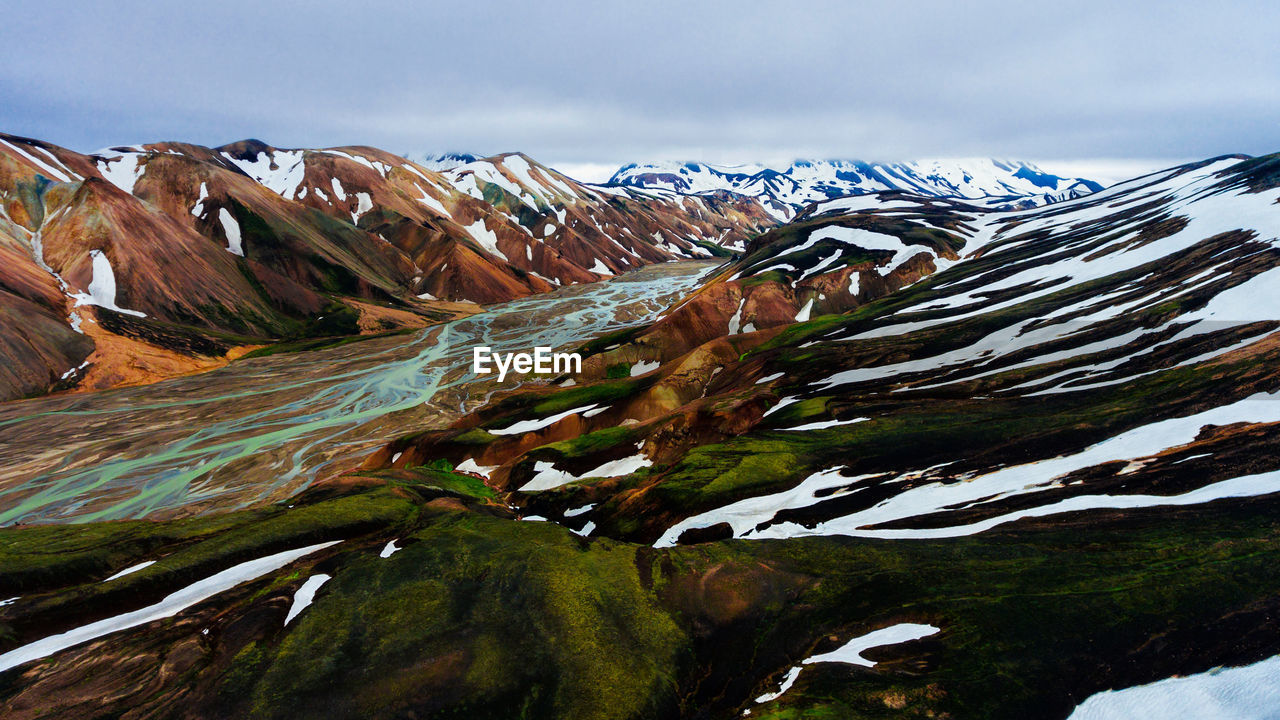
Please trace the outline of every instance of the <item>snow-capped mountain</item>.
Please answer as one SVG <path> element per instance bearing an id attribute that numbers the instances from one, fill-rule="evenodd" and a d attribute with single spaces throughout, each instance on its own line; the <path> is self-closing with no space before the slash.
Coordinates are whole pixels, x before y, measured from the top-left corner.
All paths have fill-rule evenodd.
<path id="1" fill-rule="evenodd" d="M 665 162 L 623 165 L 612 177 L 609 183 L 634 187 L 659 188 L 685 193 L 729 191 L 757 198 L 779 218 L 788 219 L 807 204 L 839 197 L 894 190 L 899 190 L 925 196 L 982 199 L 986 205 L 1002 209 L 1020 209 L 1078 197 L 1103 189 L 1099 183 L 1083 178 L 1067 178 L 1051 174 L 1028 162 L 987 159 L 965 159 L 957 160 L 930 160 L 901 163 L 871 163 L 854 160 L 798 160 L 782 170 L 759 165 L 719 166 L 693 162 Z"/>
<path id="2" fill-rule="evenodd" d="M 447 171 L 480 159 L 482 156 L 470 153 L 451 152 L 447 153 L 432 153 L 420 152 L 418 153 L 405 153 L 404 157 L 414 163 L 422 167 L 439 172 Z"/>

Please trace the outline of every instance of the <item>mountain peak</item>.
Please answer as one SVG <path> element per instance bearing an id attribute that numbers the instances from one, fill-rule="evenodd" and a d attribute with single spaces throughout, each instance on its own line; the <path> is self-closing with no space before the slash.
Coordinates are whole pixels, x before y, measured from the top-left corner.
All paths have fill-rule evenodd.
<path id="1" fill-rule="evenodd" d="M 1104 186 L 1090 179 L 1055 176 L 1028 162 L 977 158 L 973 159 L 942 159 L 895 163 L 869 162 L 851 159 L 798 159 L 783 168 L 758 165 L 724 166 L 691 161 L 678 162 L 630 163 L 620 168 L 608 182 L 612 184 L 698 194 L 714 191 L 729 191 L 753 197 L 772 207 L 791 209 L 787 217 L 811 203 L 838 197 L 893 190 L 900 190 L 923 196 L 975 199 L 998 197 L 1028 198 L 1036 205 L 1078 196 L 1099 190 Z"/>

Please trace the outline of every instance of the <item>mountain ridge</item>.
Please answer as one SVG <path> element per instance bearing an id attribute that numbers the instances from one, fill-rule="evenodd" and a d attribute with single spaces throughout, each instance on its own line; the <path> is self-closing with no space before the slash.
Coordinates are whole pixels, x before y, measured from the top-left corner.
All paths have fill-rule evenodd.
<path id="1" fill-rule="evenodd" d="M 1000 199 L 994 206 L 1009 209 L 1024 208 L 1077 197 L 1102 189 L 1102 184 L 1083 178 L 1069 178 L 1050 174 L 1030 162 L 975 158 L 961 158 L 888 163 L 853 160 L 795 160 L 783 169 L 756 164 L 735 166 L 693 162 L 630 163 L 621 167 L 607 182 L 618 185 L 661 188 L 681 192 L 697 193 L 712 190 L 728 190 L 757 198 L 782 219 L 789 219 L 808 203 L 871 192 L 901 190 L 924 196 Z"/>
<path id="2" fill-rule="evenodd" d="M 13 262 L 0 271 L 0 304 L 5 314 L 41 316 L 40 322 L 6 324 L 1 341 L 0 399 L 74 386 L 98 388 L 154 380 L 223 361 L 236 348 L 299 338 L 406 329 L 477 311 L 476 304 L 501 302 L 571 284 L 599 280 L 646 264 L 723 253 L 776 223 L 755 201 L 743 197 L 685 196 L 670 192 L 584 185 L 518 153 L 474 159 L 441 173 L 368 145 L 288 150 L 252 138 L 214 147 L 175 142 L 113 147 L 87 155 L 31 138 L 0 134 L 0 247 Z M 86 354 L 85 329 L 99 336 L 93 346 L 116 346 L 102 334 L 125 337 L 144 346 L 91 360 Z"/>

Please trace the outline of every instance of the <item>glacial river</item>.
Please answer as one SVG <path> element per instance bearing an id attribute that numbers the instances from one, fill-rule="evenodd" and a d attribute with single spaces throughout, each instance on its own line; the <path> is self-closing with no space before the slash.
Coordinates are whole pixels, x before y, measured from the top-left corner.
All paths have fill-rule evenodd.
<path id="1" fill-rule="evenodd" d="M 496 352 L 529 352 L 536 346 L 571 347 L 603 333 L 650 320 L 695 285 L 713 263 L 691 262 L 651 266 L 606 282 L 568 287 L 546 294 L 489 307 L 482 313 L 401 336 L 373 339 L 329 349 L 243 360 L 215 371 L 134 388 L 0 403 L 0 525 L 150 517 L 177 517 L 214 509 L 233 509 L 282 499 L 321 479 L 354 467 L 374 448 L 406 433 L 445 425 L 485 401 L 498 386 L 471 374 L 472 346 L 488 345 Z M 519 384 L 509 375 L 501 390 Z"/>

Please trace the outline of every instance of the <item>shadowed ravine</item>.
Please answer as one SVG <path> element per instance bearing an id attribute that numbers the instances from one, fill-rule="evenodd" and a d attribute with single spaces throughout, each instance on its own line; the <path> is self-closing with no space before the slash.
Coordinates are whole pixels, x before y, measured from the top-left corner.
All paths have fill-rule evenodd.
<path id="1" fill-rule="evenodd" d="M 692 262 L 649 267 L 610 282 L 568 287 L 556 292 L 492 306 L 486 312 L 404 336 L 375 339 L 324 350 L 246 360 L 206 374 L 114 391 L 12 402 L 0 406 L 0 523 L 78 521 L 187 515 L 212 509 L 232 509 L 283 498 L 320 478 L 351 466 L 370 448 L 404 432 L 404 428 L 439 427 L 481 402 L 497 387 L 490 381 L 478 383 L 469 366 L 473 345 L 489 345 L 497 352 L 531 351 L 535 346 L 563 347 L 653 317 L 694 284 L 710 262 Z M 509 376 L 503 388 L 519 384 Z"/>

